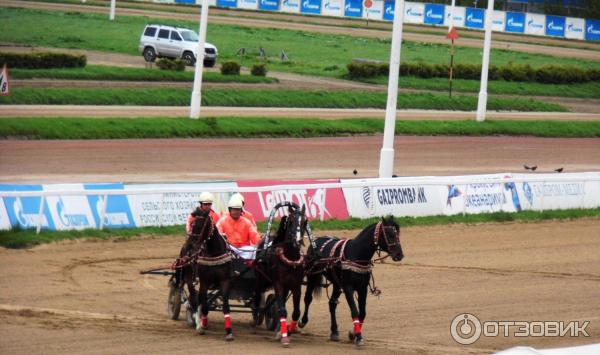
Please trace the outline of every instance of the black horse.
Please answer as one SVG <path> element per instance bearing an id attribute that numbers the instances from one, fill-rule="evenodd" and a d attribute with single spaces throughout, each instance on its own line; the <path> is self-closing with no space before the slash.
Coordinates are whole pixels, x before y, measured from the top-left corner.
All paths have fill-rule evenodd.
<path id="1" fill-rule="evenodd" d="M 371 260 L 375 252 L 379 250 L 389 253 L 394 261 L 399 261 L 403 258 L 403 254 L 399 238 L 400 230 L 399 226 L 390 215 L 377 223 L 370 225 L 360 232 L 358 236 L 351 240 L 332 237 L 322 237 L 316 239 L 316 248 L 310 247 L 307 253 L 307 287 L 305 295 L 305 311 L 299 326 L 304 327 L 308 322 L 308 311 L 313 298 L 313 291 L 319 291 L 323 284 L 323 275 L 331 282 L 333 289 L 329 302 L 329 307 L 331 319 L 331 331 L 330 340 L 339 341 L 338 327 L 335 313 L 339 297 L 343 291 L 349 306 L 354 325 L 353 331 L 349 333 L 350 339 L 360 346 L 364 344 L 362 333 L 362 326 L 366 316 L 366 298 L 373 264 Z M 354 296 L 355 291 L 358 296 L 358 308 L 355 302 Z"/>
<path id="2" fill-rule="evenodd" d="M 282 217 L 277 233 L 271 240 L 270 236 L 259 244 L 256 267 L 256 285 L 253 310 L 254 320 L 254 328 L 257 324 L 260 314 L 264 312 L 260 307 L 262 294 L 270 288 L 274 289 L 277 304 L 280 326 L 280 331 L 276 334 L 284 347 L 289 345 L 289 335 L 297 332 L 296 325 L 301 313 L 300 309 L 301 289 L 304 276 L 304 255 L 301 249 L 304 235 L 307 229 L 307 220 L 305 214 L 305 206 L 300 207 L 294 203 L 287 202 L 278 205 L 273 209 L 289 206 L 289 215 Z M 289 292 L 292 292 L 293 306 L 292 320 L 288 328 L 287 321 L 287 313 L 285 305 Z"/>
<path id="3" fill-rule="evenodd" d="M 196 330 L 199 334 L 203 334 L 207 328 L 209 307 L 208 302 L 208 289 L 220 289 L 226 336 L 226 340 L 233 340 L 230 314 L 229 297 L 231 282 L 232 258 L 226 241 L 219 233 L 209 214 L 203 211 L 195 211 L 193 215 L 195 219 L 192 225 L 192 232 L 182 250 L 186 249 L 192 261 L 193 274 L 199 278 L 200 284 L 199 295 L 199 312 L 197 311 L 196 302 L 191 291 L 192 287 L 188 284 L 190 291 L 190 302 L 195 313 Z"/>

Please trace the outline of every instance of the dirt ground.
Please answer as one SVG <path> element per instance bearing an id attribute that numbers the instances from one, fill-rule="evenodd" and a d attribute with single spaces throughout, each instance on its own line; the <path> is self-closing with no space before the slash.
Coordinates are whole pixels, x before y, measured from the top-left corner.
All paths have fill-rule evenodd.
<path id="1" fill-rule="evenodd" d="M 223 179 L 357 178 L 377 176 L 382 135 L 353 137 L 298 139 L 181 139 L 37 141 L 17 140 L 0 140 L 0 182 L 27 183 L 92 182 L 142 182 L 197 181 Z M 395 140 L 395 173 L 402 176 L 455 175 L 524 171 L 523 164 L 539 166 L 537 172 L 551 172 L 562 166 L 565 172 L 600 171 L 600 139 L 579 139 L 512 137 L 428 137 L 398 136 Z M 352 173 L 355 168 L 359 172 L 356 176 Z"/>
<path id="2" fill-rule="evenodd" d="M 329 320 L 325 293 L 311 308 L 311 321 L 300 336 L 293 336 L 289 353 L 302 354 L 316 351 L 329 354 L 367 353 L 446 354 L 485 353 L 514 346 L 559 347 L 600 342 L 598 286 L 600 281 L 600 226 L 597 219 L 579 221 L 422 227 L 404 228 L 401 236 L 405 259 L 400 263 L 376 264 L 374 274 L 377 285 L 383 292 L 380 297 L 369 296 L 364 333 L 367 345 L 360 351 L 346 341 L 334 343 L 327 340 Z M 245 314 L 232 314 L 236 340 L 230 344 L 223 341 L 222 316 L 216 313 L 209 314 L 210 329 L 206 336 L 198 336 L 181 321 L 169 321 L 166 314 L 167 276 L 140 276 L 140 270 L 169 264 L 176 255 L 184 237 L 146 238 L 127 241 L 89 241 L 67 242 L 41 246 L 27 250 L 0 250 L 0 354 L 51 354 L 164 353 L 185 354 L 196 351 L 217 353 L 274 354 L 283 351 L 271 332 L 262 329 L 252 335 L 248 325 L 250 318 Z M 486 337 L 469 346 L 457 345 L 450 336 L 450 323 L 455 316 L 464 312 L 473 313 L 482 321 L 503 320 L 537 320 L 590 321 L 587 331 L 591 337 L 536 338 Z M 341 332 L 350 329 L 351 323 L 346 303 L 342 301 L 337 309 Z M 333 232 L 343 236 L 354 236 L 357 231 Z"/>

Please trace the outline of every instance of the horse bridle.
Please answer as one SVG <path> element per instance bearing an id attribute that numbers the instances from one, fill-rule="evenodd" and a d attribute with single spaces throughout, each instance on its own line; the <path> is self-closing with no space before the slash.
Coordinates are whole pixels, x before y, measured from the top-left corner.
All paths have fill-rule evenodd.
<path id="1" fill-rule="evenodd" d="M 198 251 L 198 255 L 205 249 L 206 243 L 211 237 L 214 231 L 214 225 L 211 220 L 206 220 L 211 218 L 209 214 L 204 217 L 194 217 L 197 219 L 204 219 L 202 228 L 199 233 L 190 233 L 189 236 L 196 238 L 196 243 L 192 243 L 195 245 L 199 244 Z M 207 229 L 208 227 L 208 231 L 206 231 Z"/>
<path id="2" fill-rule="evenodd" d="M 381 220 L 376 226 L 374 233 L 374 243 L 380 251 L 381 247 L 379 241 L 379 240 L 382 233 L 388 249 L 388 253 L 394 247 L 400 245 L 399 238 L 397 242 L 395 236 L 400 233 L 395 226 L 385 226 Z M 394 237 L 391 239 L 386 231 L 387 228 L 394 228 Z"/>

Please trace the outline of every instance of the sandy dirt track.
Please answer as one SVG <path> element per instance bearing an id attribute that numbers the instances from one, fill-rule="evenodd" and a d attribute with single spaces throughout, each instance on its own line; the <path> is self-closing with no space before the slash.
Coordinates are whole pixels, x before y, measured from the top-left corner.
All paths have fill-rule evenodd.
<path id="1" fill-rule="evenodd" d="M 233 16 L 217 16 L 208 14 L 210 23 L 228 24 L 262 28 L 276 28 L 332 34 L 379 38 L 391 38 L 391 30 L 383 30 L 328 26 L 324 25 L 271 20 L 267 18 L 253 18 Z M 592 60 L 600 60 L 600 51 L 584 49 L 557 47 L 524 43 L 508 42 L 497 40 L 492 43 L 493 48 L 510 50 L 531 53 L 537 53 L 555 56 L 561 56 Z M 107 13 L 107 7 L 83 5 L 46 3 L 12 0 L 4 0 L 1 6 L 10 7 L 35 8 L 40 9 L 66 11 L 75 11 L 99 13 Z M 154 10 L 118 8 L 115 15 L 134 16 L 145 16 L 157 18 L 192 20 L 197 21 L 198 14 L 191 14 L 173 13 Z M 448 40 L 442 35 L 436 35 L 420 33 L 405 33 L 404 38 L 408 40 L 424 42 L 448 44 Z M 461 38 L 456 43 L 460 46 L 480 48 L 484 45 L 481 39 Z"/>
<path id="2" fill-rule="evenodd" d="M 600 226 L 597 219 L 569 222 L 554 222 L 403 228 L 402 243 L 406 258 L 400 263 L 377 264 L 374 273 L 378 287 L 384 291 L 380 298 L 369 296 L 365 328 L 366 346 L 360 353 L 403 354 L 479 354 L 514 346 L 556 347 L 581 345 L 600 341 L 598 286 L 600 281 Z M 250 334 L 248 315 L 233 314 L 233 324 L 237 339 L 232 343 L 224 343 L 222 328 L 222 316 L 216 312 L 209 315 L 210 329 L 207 335 L 198 336 L 181 321 L 168 321 L 165 310 L 167 277 L 138 275 L 139 270 L 167 264 L 175 257 L 184 237 L 144 238 L 130 241 L 72 242 L 41 246 L 28 250 L 0 250 L 0 353 L 5 354 L 64 354 L 163 353 L 186 354 L 199 351 L 216 353 L 275 354 L 282 351 L 272 334 L 263 329 L 256 334 Z M 471 346 L 460 346 L 451 339 L 449 331 L 452 318 L 464 312 L 473 313 L 482 320 L 538 320 L 589 321 L 588 338 L 518 338 L 512 337 L 483 338 Z M 331 354 L 358 353 L 354 346 L 344 341 L 338 344 L 327 341 L 329 323 L 325 293 L 311 308 L 311 321 L 301 336 L 293 336 L 291 348 L 285 353 L 302 354 L 317 352 Z M 339 329 L 344 332 L 351 326 L 347 305 L 343 300 L 338 308 Z M 349 237 L 357 232 L 336 232 Z"/>
<path id="3" fill-rule="evenodd" d="M 57 141 L 0 140 L 0 182 L 35 183 L 80 182 L 143 182 L 194 181 L 226 179 L 350 178 L 354 169 L 358 170 L 358 177 L 377 177 L 379 156 L 382 142 L 382 136 L 360 136 L 356 137 L 300 139 L 200 139 Z M 407 176 L 454 175 L 524 171 L 522 164 L 538 165 L 538 172 L 550 172 L 561 166 L 568 172 L 600 170 L 600 139 L 575 139 L 516 137 L 425 137 L 397 136 L 394 173 Z"/>

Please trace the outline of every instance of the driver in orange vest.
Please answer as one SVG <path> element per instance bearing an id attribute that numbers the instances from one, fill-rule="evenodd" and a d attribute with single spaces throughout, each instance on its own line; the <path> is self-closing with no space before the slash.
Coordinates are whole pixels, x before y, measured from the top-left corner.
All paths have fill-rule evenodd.
<path id="1" fill-rule="evenodd" d="M 254 225 L 255 229 L 257 225 L 254 217 L 252 213 L 248 210 L 244 208 L 245 206 L 245 200 L 242 194 L 238 193 L 236 193 L 231 196 L 233 199 L 234 195 L 235 197 L 240 199 L 242 203 L 242 217 L 245 217 Z M 223 216 L 223 217 L 227 215 L 229 213 L 225 212 L 224 211 Z"/>
<path id="2" fill-rule="evenodd" d="M 188 217 L 186 227 L 186 233 L 189 235 L 191 232 L 193 223 L 195 218 L 194 213 L 196 211 L 201 211 L 208 212 L 215 226 L 220 218 L 220 217 L 212 208 L 214 197 L 212 193 L 208 192 L 202 192 L 199 197 L 199 206 L 197 206 L 195 211 L 191 213 Z"/>
<path id="3" fill-rule="evenodd" d="M 233 247 L 235 253 L 245 259 L 253 258 L 253 254 L 255 247 L 261 239 L 261 237 L 257 231 L 255 226 L 246 218 L 242 216 L 243 203 L 239 196 L 233 195 L 230 199 L 228 204 L 229 214 L 222 217 L 217 224 L 217 227 L 221 235 L 225 236 L 229 244 Z M 244 253 L 244 251 L 248 251 L 250 253 Z"/>

